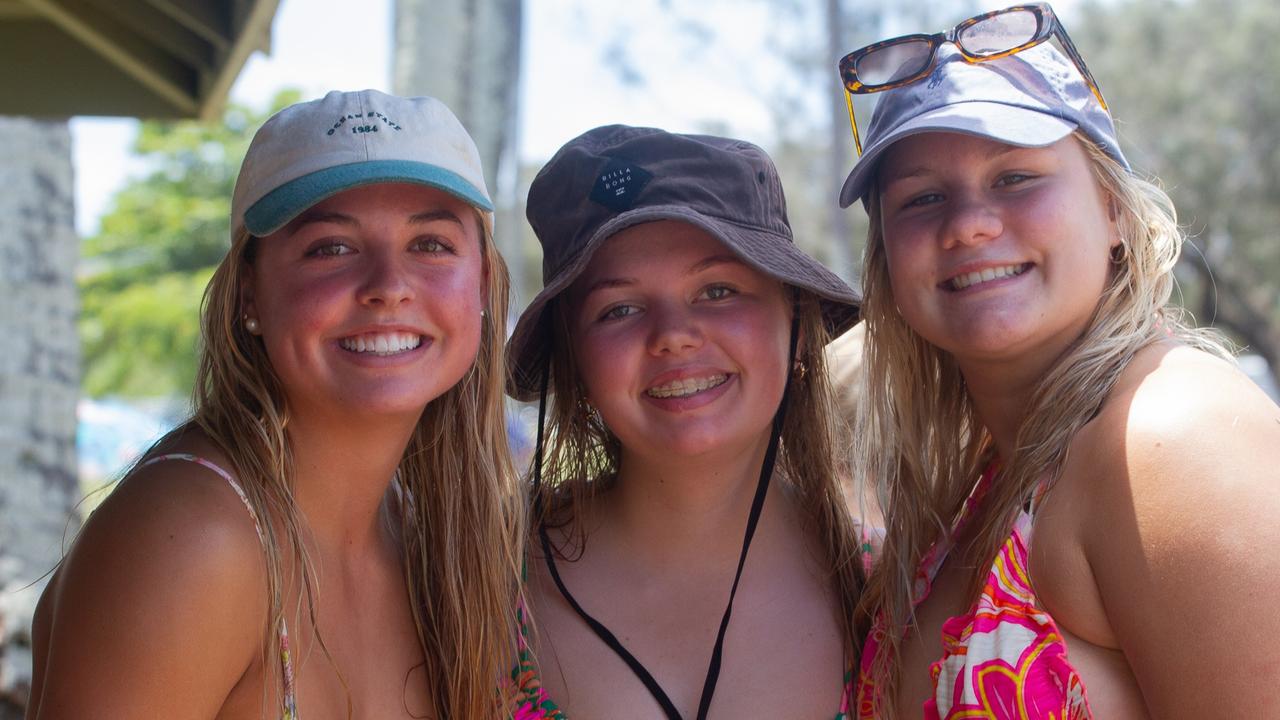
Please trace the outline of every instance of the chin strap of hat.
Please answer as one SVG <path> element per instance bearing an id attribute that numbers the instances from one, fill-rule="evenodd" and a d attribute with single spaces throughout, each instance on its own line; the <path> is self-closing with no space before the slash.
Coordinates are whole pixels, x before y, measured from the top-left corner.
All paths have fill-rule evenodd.
<path id="1" fill-rule="evenodd" d="M 568 590 L 557 569 L 551 544 L 543 518 L 543 491 L 541 480 L 545 412 L 550 368 L 549 356 L 544 364 L 541 384 L 533 482 L 535 520 L 546 565 L 555 584 L 562 596 L 598 637 L 616 653 L 642 682 L 663 710 L 668 720 L 683 720 L 678 710 L 653 676 L 605 625 L 586 612 Z M 776 462 L 791 386 L 791 368 L 794 364 L 798 338 L 798 316 L 792 321 L 786 379 L 782 398 L 773 420 L 771 433 L 748 518 L 742 548 L 725 610 L 721 620 L 708 668 L 699 704 L 697 720 L 706 720 L 720 674 L 724 642 L 735 598 L 752 540 L 756 530 Z"/>

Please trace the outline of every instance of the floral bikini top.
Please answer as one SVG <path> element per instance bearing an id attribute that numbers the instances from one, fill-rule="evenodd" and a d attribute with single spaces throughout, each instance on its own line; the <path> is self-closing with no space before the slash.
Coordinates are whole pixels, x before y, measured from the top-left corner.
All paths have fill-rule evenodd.
<path id="1" fill-rule="evenodd" d="M 988 718 L 992 720 L 1092 720 L 1083 682 L 1068 660 L 1066 644 L 1052 617 L 1039 606 L 1028 573 L 1028 549 L 1032 528 L 1032 513 L 1023 510 L 993 562 L 977 601 L 966 614 L 950 618 L 942 625 L 942 657 L 930 666 L 935 695 L 923 704 L 924 720 L 956 720 L 960 718 Z M 883 615 L 876 617 L 861 658 L 856 719 L 874 720 L 873 705 L 877 690 L 870 671 L 889 627 Z M 928 597 L 933 582 L 952 546 L 939 542 L 925 556 L 917 572 L 914 591 L 916 607 Z M 976 510 L 996 474 L 994 467 L 987 469 L 967 502 L 956 527 L 956 535 Z"/>

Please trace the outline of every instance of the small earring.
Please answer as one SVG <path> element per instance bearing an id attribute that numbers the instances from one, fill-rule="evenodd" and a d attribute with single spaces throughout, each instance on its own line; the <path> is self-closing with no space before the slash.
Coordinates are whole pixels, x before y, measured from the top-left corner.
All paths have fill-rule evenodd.
<path id="1" fill-rule="evenodd" d="M 244 328 L 251 334 L 257 334 L 259 330 L 259 323 L 257 319 L 246 315 L 243 319 Z"/>
<path id="2" fill-rule="evenodd" d="M 598 411 L 595 407 L 584 395 L 580 395 L 578 400 L 579 412 L 581 412 L 589 424 L 593 424 L 603 425 L 603 421 Z"/>
<path id="3" fill-rule="evenodd" d="M 796 359 L 792 369 L 792 375 L 794 379 L 798 381 L 803 380 L 807 372 L 807 367 L 803 360 Z"/>

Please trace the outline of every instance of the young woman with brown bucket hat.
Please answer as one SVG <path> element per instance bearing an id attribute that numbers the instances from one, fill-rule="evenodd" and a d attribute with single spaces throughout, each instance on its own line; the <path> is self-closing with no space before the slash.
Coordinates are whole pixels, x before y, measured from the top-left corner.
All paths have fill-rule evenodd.
<path id="1" fill-rule="evenodd" d="M 539 441 L 532 474 L 535 530 L 527 580 L 533 623 L 522 673 L 541 678 L 540 708 L 549 717 L 831 717 L 847 709 L 849 670 L 859 648 L 860 630 L 852 622 L 862 583 L 861 547 L 838 483 L 835 460 L 838 417 L 823 361 L 824 344 L 857 321 L 859 298 L 846 284 L 794 246 L 778 176 L 764 151 L 744 141 L 620 125 L 594 129 L 566 144 L 532 182 L 527 214 L 544 248 L 544 288 L 522 315 L 507 348 L 515 398 L 539 402 Z"/>

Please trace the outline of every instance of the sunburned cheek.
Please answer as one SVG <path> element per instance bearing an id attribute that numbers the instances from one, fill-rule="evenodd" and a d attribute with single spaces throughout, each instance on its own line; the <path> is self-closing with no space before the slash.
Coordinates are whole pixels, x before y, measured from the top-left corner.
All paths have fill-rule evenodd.
<path id="1" fill-rule="evenodd" d="M 451 300 L 455 305 L 479 308 L 483 305 L 483 276 L 479 269 L 469 267 L 455 272 L 426 274 L 421 281 L 421 293 L 433 302 L 447 302 Z"/>

